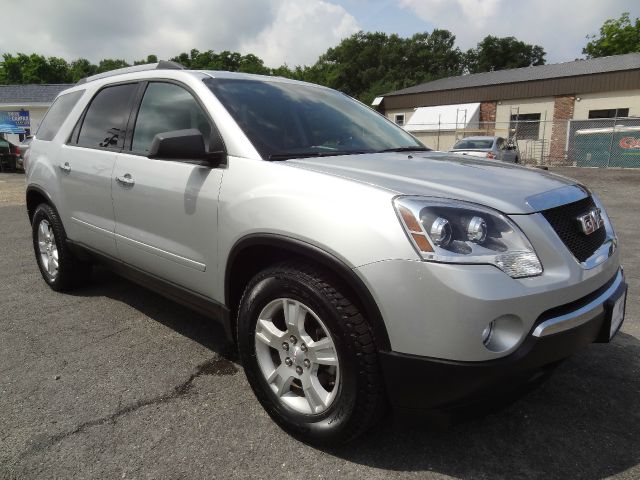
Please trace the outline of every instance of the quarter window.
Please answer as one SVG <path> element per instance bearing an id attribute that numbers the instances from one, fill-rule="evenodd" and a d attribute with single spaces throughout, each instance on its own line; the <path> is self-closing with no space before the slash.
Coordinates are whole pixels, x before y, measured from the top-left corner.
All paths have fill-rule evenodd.
<path id="1" fill-rule="evenodd" d="M 38 139 L 48 141 L 52 140 L 65 120 L 84 92 L 84 89 L 59 96 L 54 102 L 47 112 L 36 134 Z"/>
<path id="2" fill-rule="evenodd" d="M 141 104 L 137 118 L 133 138 L 132 151 L 144 153 L 149 151 L 152 142 L 156 134 L 170 131 L 188 129 L 198 129 L 204 137 L 205 145 L 209 145 L 212 128 L 207 116 L 192 95 L 182 87 L 168 83 L 153 82 L 148 85 Z"/>
<path id="3" fill-rule="evenodd" d="M 78 139 L 78 145 L 95 148 L 121 148 L 124 141 L 124 133 L 130 112 L 132 99 L 138 84 L 124 84 L 104 88 L 94 97 L 87 111 L 81 127 Z"/>

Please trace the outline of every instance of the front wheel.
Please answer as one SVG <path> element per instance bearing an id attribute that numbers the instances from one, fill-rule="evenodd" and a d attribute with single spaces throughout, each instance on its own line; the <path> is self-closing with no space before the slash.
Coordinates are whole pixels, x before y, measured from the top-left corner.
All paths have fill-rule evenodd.
<path id="1" fill-rule="evenodd" d="M 333 444 L 348 441 L 371 427 L 379 418 L 384 410 L 385 401 L 372 330 L 366 319 L 331 275 L 305 265 L 293 264 L 282 264 L 263 271 L 249 282 L 240 304 L 238 319 L 238 342 L 241 357 L 248 380 L 258 399 L 269 414 L 282 428 L 302 440 L 316 444 Z"/>

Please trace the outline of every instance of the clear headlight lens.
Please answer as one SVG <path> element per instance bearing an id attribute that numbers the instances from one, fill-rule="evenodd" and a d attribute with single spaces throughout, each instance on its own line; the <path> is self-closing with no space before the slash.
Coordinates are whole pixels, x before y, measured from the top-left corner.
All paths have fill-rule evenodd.
<path id="1" fill-rule="evenodd" d="M 413 244 L 424 260 L 448 263 L 483 264 L 494 265 L 513 278 L 521 278 L 535 276 L 543 272 L 542 266 L 531 244 L 515 223 L 499 212 L 490 208 L 475 204 L 461 201 L 412 196 L 395 197 L 393 202 L 402 224 Z"/>

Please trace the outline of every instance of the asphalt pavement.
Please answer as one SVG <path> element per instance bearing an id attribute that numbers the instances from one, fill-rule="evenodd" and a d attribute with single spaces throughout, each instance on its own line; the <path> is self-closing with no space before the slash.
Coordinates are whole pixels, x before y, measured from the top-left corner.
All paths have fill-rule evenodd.
<path id="1" fill-rule="evenodd" d="M 22 194 L 24 178 L 18 174 L 0 174 L 0 478 L 281 478 L 360 478 L 375 479 L 414 478 L 506 479 L 535 478 L 594 479 L 609 477 L 635 479 L 640 477 L 640 171 L 578 169 L 558 170 L 581 180 L 602 196 L 622 242 L 625 270 L 630 287 L 625 325 L 611 344 L 594 344 L 563 363 L 546 383 L 508 407 L 444 430 L 390 417 L 369 434 L 347 446 L 326 452 L 301 444 L 280 430 L 268 417 L 254 397 L 233 352 L 216 323 L 106 271 L 97 269 L 90 284 L 70 294 L 58 294 L 47 288 L 36 267 Z"/>

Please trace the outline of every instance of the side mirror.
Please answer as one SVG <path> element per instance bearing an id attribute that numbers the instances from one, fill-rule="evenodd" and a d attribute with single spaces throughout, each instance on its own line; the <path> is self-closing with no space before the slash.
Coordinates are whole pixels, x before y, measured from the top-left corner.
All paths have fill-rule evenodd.
<path id="1" fill-rule="evenodd" d="M 202 133 L 197 129 L 185 129 L 159 133 L 155 135 L 150 147 L 148 158 L 163 160 L 204 161 L 215 164 L 219 164 L 225 157 L 221 142 L 215 147 L 220 147 L 220 150 L 211 151 L 207 151 Z"/>

